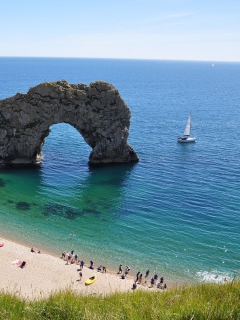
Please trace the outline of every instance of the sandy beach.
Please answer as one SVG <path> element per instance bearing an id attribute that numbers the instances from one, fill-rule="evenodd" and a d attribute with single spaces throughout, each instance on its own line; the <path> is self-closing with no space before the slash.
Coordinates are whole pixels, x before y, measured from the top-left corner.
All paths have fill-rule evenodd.
<path id="1" fill-rule="evenodd" d="M 80 266 L 75 264 L 69 264 L 64 260 L 60 258 L 61 254 L 57 257 L 44 253 L 33 253 L 30 248 L 0 237 L 0 243 L 5 244 L 0 248 L 1 270 L 0 290 L 16 294 L 22 298 L 31 300 L 45 298 L 54 292 L 70 288 L 73 292 L 86 295 L 105 295 L 117 292 L 133 292 L 132 288 L 134 281 L 135 274 L 131 274 L 131 270 L 126 279 L 121 279 L 121 275 L 112 272 L 108 270 L 104 273 L 96 271 L 98 266 L 94 266 L 94 270 L 89 269 L 89 262 L 85 264 L 82 270 L 82 278 L 80 282 L 79 278 Z M 163 291 L 155 288 L 150 288 L 150 277 L 146 284 L 138 285 L 137 290 L 154 290 Z M 92 284 L 86 287 L 85 283 L 86 279 L 95 275 L 98 279 Z M 26 261 L 26 265 L 23 269 L 18 266 L 17 261 Z"/>

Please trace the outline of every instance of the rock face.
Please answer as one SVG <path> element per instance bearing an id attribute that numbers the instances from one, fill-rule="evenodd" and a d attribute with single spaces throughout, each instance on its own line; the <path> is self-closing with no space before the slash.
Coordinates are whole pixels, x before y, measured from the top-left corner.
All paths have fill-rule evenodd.
<path id="1" fill-rule="evenodd" d="M 117 89 L 112 85 L 102 81 L 93 82 L 88 86 L 84 84 L 68 84 L 64 79 L 63 81 L 43 83 L 32 88 L 25 94 L 18 93 L 12 97 L 0 101 L 0 164 L 35 164 L 41 160 L 41 150 L 45 140 L 50 131 L 49 127 L 54 124 L 64 122 L 69 124 L 76 128 L 83 137 L 86 142 L 92 149 L 89 159 L 90 164 L 100 164 L 130 162 L 135 162 L 139 160 L 137 155 L 127 141 L 129 130 L 131 113 L 129 109 L 121 97 Z"/>

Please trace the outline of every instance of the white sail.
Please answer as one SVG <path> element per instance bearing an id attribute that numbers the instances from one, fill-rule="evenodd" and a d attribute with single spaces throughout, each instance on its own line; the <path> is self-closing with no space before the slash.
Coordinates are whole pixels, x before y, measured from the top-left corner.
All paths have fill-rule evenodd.
<path id="1" fill-rule="evenodd" d="M 194 137 L 190 137 L 190 133 L 191 121 L 191 114 L 190 114 L 187 121 L 183 135 L 180 137 L 178 137 L 178 142 L 182 143 L 195 142 L 196 138 Z"/>
<path id="2" fill-rule="evenodd" d="M 190 114 L 187 121 L 183 135 L 184 136 L 190 136 L 190 132 L 191 120 L 191 114 Z"/>

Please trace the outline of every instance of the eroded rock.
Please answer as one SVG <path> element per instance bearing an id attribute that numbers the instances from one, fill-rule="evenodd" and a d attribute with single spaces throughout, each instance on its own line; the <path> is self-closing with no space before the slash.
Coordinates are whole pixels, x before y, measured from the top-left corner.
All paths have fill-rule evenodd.
<path id="1" fill-rule="evenodd" d="M 92 149 L 89 159 L 90 164 L 100 164 L 130 162 L 135 162 L 139 160 L 137 155 L 127 141 L 129 133 L 130 119 L 131 115 L 128 107 L 121 97 L 117 89 L 111 84 L 101 81 L 93 82 L 88 86 L 84 84 L 68 84 L 66 80 L 43 83 L 32 88 L 25 94 L 18 93 L 11 97 L 0 101 L 0 163 L 5 164 L 36 164 L 41 158 L 41 150 L 45 140 L 50 131 L 49 127 L 54 124 L 64 122 L 69 124 L 76 128 L 83 137 L 86 142 Z"/>

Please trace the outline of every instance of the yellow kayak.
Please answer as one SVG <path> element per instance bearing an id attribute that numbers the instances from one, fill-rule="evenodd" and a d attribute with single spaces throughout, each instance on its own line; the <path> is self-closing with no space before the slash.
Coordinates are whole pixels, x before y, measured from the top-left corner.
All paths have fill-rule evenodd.
<path id="1" fill-rule="evenodd" d="M 89 285 L 96 281 L 97 277 L 98 276 L 93 276 L 89 278 L 88 278 L 85 283 L 85 285 Z"/>

